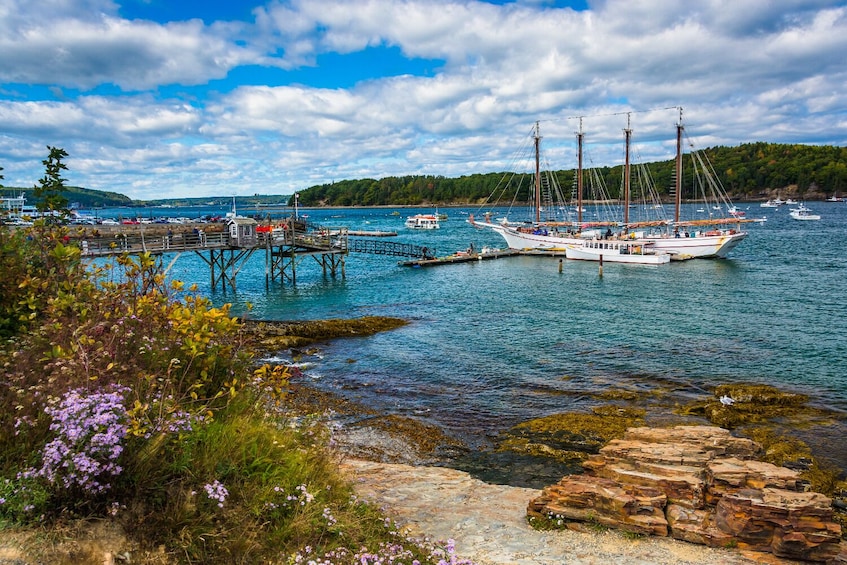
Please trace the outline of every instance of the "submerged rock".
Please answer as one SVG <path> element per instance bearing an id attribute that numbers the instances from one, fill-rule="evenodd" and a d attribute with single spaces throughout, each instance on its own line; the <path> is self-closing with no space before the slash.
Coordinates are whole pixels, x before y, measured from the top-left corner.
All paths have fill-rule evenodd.
<path id="1" fill-rule="evenodd" d="M 498 451 L 508 451 L 551 458 L 565 463 L 582 460 L 595 453 L 611 439 L 622 436 L 627 428 L 643 422 L 645 410 L 609 405 L 595 408 L 590 414 L 576 413 L 562 413 L 535 419 L 519 424 L 503 434 L 498 445 Z"/>
<path id="2" fill-rule="evenodd" d="M 753 384 L 734 384 L 717 386 L 712 398 L 691 403 L 680 410 L 680 414 L 702 416 L 715 425 L 729 429 L 734 429 L 744 425 L 759 424 L 777 419 L 792 419 L 805 422 L 816 420 L 824 420 L 831 416 L 827 413 L 808 404 L 809 399 L 806 395 L 783 391 L 769 385 Z"/>
<path id="3" fill-rule="evenodd" d="M 244 329 L 256 349 L 267 351 L 278 351 L 321 341 L 346 337 L 362 337 L 404 326 L 409 322 L 403 319 L 378 316 L 366 316 L 361 318 L 349 319 L 335 319 L 308 321 L 258 321 L 248 320 L 244 322 Z"/>

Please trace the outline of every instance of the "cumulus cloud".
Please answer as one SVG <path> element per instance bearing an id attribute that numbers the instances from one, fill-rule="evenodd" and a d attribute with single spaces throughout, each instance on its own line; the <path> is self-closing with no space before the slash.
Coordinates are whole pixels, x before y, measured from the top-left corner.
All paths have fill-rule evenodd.
<path id="1" fill-rule="evenodd" d="M 628 111 L 640 138 L 654 144 L 645 150 L 645 158 L 665 158 L 677 110 L 667 109 L 681 104 L 702 145 L 729 144 L 755 140 L 844 144 L 846 67 L 841 54 L 847 49 L 847 8 L 835 0 L 754 0 L 742 3 L 725 0 L 610 0 L 589 2 L 589 10 L 557 9 L 554 3 L 528 1 L 501 5 L 462 0 L 274 0 L 254 7 L 251 22 L 192 20 L 158 22 L 123 18 L 118 4 L 104 0 L 50 0 L 50 18 L 44 18 L 45 4 L 11 0 L 0 8 L 0 123 L 0 160 L 8 184 L 37 178 L 45 144 L 66 148 L 74 184 L 124 192 L 136 198 L 171 195 L 289 192 L 334 179 L 419 173 L 453 175 L 504 169 L 515 146 L 536 119 L 544 121 L 545 138 L 562 168 L 573 166 L 570 146 L 581 115 L 593 143 L 609 143 L 606 159 L 614 160 Z M 392 47 L 409 61 L 433 61 L 425 74 L 397 62 L 394 75 L 361 73 L 363 79 L 332 88 L 332 73 L 344 73 L 344 56 Z M 317 84 L 286 78 L 311 67 L 326 79 Z M 324 67 L 327 54 L 343 66 Z M 255 80 L 247 70 L 264 69 Z M 249 77 L 236 84 L 232 76 Z"/>

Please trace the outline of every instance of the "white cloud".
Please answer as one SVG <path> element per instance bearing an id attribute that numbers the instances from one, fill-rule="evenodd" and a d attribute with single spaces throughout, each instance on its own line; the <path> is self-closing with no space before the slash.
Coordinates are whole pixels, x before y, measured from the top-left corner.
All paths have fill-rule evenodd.
<path id="1" fill-rule="evenodd" d="M 31 185 L 39 176 L 46 144 L 61 146 L 68 151 L 71 183 L 144 197 L 289 191 L 336 179 L 420 173 L 454 175 L 504 169 L 514 148 L 535 120 L 544 120 L 545 141 L 565 168 L 573 165 L 574 116 L 585 115 L 589 140 L 611 144 L 594 155 L 616 160 L 626 111 L 685 106 L 689 130 L 701 146 L 749 141 L 847 143 L 844 53 L 847 49 L 847 9 L 839 1 L 799 0 L 737 2 L 711 0 L 694 4 L 680 0 L 611 0 L 591 3 L 588 12 L 549 8 L 543 3 L 523 2 L 499 6 L 483 2 L 435 0 L 295 0 L 256 7 L 255 24 L 193 20 L 165 23 L 121 19 L 114 3 L 103 1 L 54 1 L 49 20 L 32 4 L 17 0 L 0 8 L 0 123 L 4 124 L 0 156 L 7 184 Z M 163 93 L 162 87 L 204 85 L 249 64 L 288 70 L 319 63 L 323 54 L 346 54 L 383 46 L 397 47 L 405 56 L 444 62 L 429 76 L 406 74 L 367 79 L 349 87 L 247 84 L 206 94 L 194 87 L 189 97 Z M 637 136 L 657 142 L 644 150 L 648 157 L 670 151 L 675 110 L 633 114 Z M 49 94 L 34 97 L 24 85 L 43 85 Z M 110 84 L 130 94 L 108 92 Z"/>
<path id="2" fill-rule="evenodd" d="M 65 15 L 35 18 L 9 17 L 0 21 L 0 50 L 4 54 L 0 67 L 0 78 L 3 82 L 42 85 L 58 85 L 86 90 L 105 84 L 114 84 L 126 91 L 154 89 L 159 86 L 173 84 L 193 85 L 224 77 L 235 66 L 260 60 L 260 54 L 234 43 L 233 25 L 206 26 L 199 20 L 161 24 L 143 21 L 129 21 L 103 12 L 92 14 L 82 10 Z M 20 12 L 32 14 L 33 8 L 40 9 L 40 2 L 19 6 Z"/>

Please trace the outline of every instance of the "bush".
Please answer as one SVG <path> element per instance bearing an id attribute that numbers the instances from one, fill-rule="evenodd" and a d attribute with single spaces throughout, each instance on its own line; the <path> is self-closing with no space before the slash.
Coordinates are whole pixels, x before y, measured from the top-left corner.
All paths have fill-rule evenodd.
<path id="1" fill-rule="evenodd" d="M 241 324 L 229 315 L 229 306 L 217 308 L 177 281 L 168 284 L 152 256 L 120 257 L 108 264 L 83 265 L 78 248 L 65 244 L 58 232 L 42 231 L 38 238 L 11 235 L 0 228 L 4 266 L 17 283 L 0 287 L 16 306 L 5 309 L 0 324 L 9 338 L 0 354 L 6 376 L 0 384 L 0 527 L 15 524 L 53 524 L 69 518 L 99 517 L 119 520 L 142 547 L 163 547 L 174 562 L 189 563 L 332 562 L 457 563 L 452 544 L 430 546 L 404 539 L 379 511 L 356 499 L 348 481 L 338 473 L 337 461 L 327 446 L 330 431 L 308 418 L 296 421 L 286 418 L 289 368 L 264 366 L 251 372 L 252 354 L 244 344 Z M 27 264 L 22 258 L 38 256 Z"/>

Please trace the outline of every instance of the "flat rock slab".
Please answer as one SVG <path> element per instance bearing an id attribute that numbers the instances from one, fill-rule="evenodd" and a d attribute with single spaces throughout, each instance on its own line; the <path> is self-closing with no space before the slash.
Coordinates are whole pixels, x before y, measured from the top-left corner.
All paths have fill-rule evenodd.
<path id="1" fill-rule="evenodd" d="M 678 426 L 674 428 L 630 428 L 622 439 L 613 440 L 584 462 L 585 474 L 567 476 L 557 483 L 547 487 L 527 507 L 528 516 L 548 519 L 595 523 L 635 532 L 674 538 L 715 547 L 736 546 L 781 557 L 804 561 L 833 562 L 847 555 L 841 536 L 841 526 L 833 520 L 832 500 L 821 493 L 806 492 L 807 483 L 794 471 L 754 459 L 761 450 L 756 442 L 731 436 L 728 430 L 710 426 Z"/>
<path id="2" fill-rule="evenodd" d="M 353 477 L 357 495 L 381 507 L 414 537 L 436 540 L 456 539 L 456 552 L 461 558 L 470 559 L 477 565 L 600 565 L 610 563 L 617 565 L 746 565 L 762 562 L 754 553 L 747 557 L 737 550 L 716 549 L 666 538 L 650 537 L 630 539 L 612 530 L 602 533 L 565 530 L 538 531 L 528 525 L 526 517 L 527 502 L 541 494 L 539 490 L 483 483 L 462 471 L 445 468 L 374 462 L 348 459 L 341 465 Z"/>

